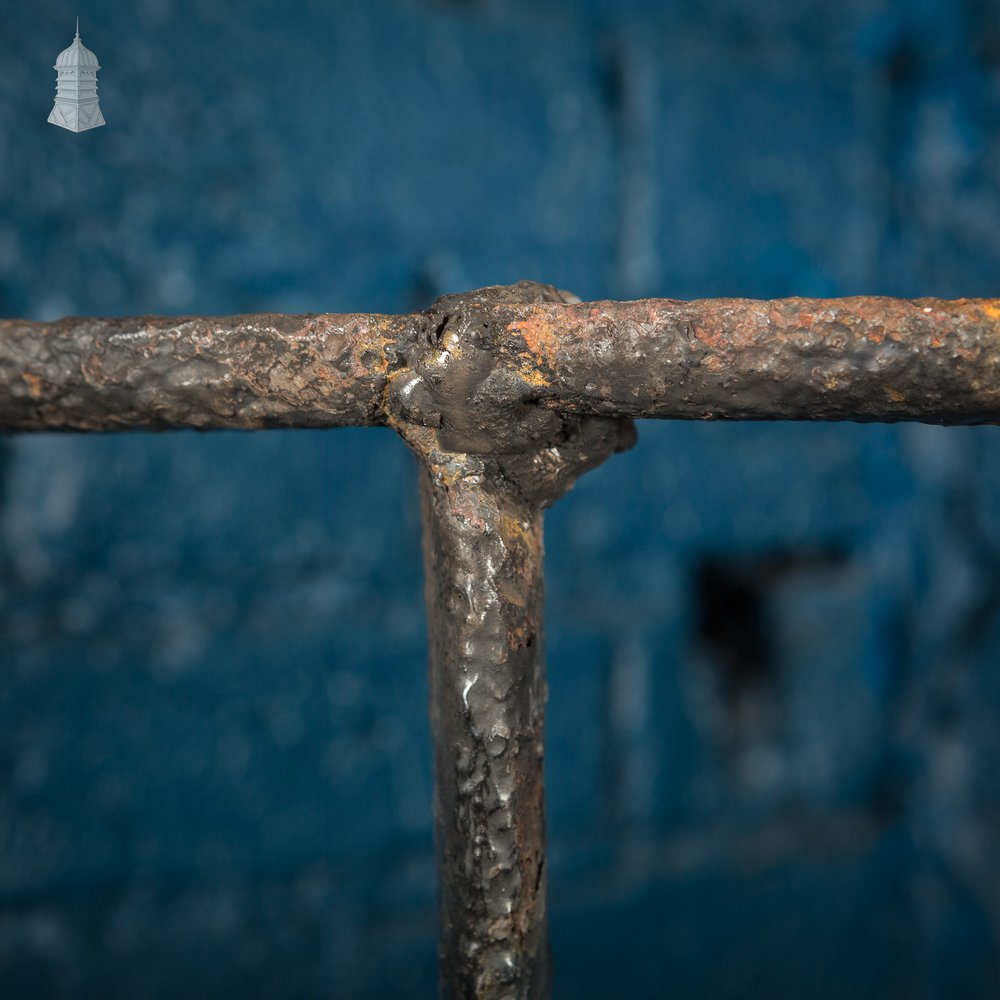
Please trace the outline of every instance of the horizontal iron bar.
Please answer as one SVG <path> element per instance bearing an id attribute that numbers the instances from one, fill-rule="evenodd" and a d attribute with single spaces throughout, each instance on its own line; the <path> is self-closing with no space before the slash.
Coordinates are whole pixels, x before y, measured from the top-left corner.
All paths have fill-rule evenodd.
<path id="1" fill-rule="evenodd" d="M 87 430 L 198 428 L 324 427 L 380 424 L 388 345 L 405 338 L 409 317 L 370 315 L 256 315 L 225 317 L 145 317 L 116 319 L 70 318 L 52 323 L 0 320 L 0 428 L 23 431 L 56 429 Z"/>
<path id="2" fill-rule="evenodd" d="M 796 298 L 768 301 L 732 299 L 690 301 L 655 300 L 534 307 L 527 314 L 504 319 L 511 343 L 523 338 L 529 352 L 518 360 L 545 380 L 538 397 L 551 408 L 599 414 L 682 419 L 766 419 L 883 421 L 912 420 L 950 424 L 1000 422 L 1000 300 L 906 300 L 878 297 L 818 300 Z"/>
<path id="3" fill-rule="evenodd" d="M 0 430 L 388 426 L 396 428 L 420 458 L 430 648 L 432 729 L 435 743 L 437 844 L 441 889 L 443 996 L 541 1000 L 549 994 L 542 753 L 545 688 L 543 641 L 542 513 L 578 476 L 635 440 L 630 418 L 913 420 L 943 423 L 1000 422 L 1000 300 L 899 300 L 886 298 L 600 302 L 580 303 L 550 286 L 523 283 L 440 299 L 429 311 L 406 316 L 337 315 L 100 319 L 67 319 L 54 324 L 0 321 Z"/>
<path id="4" fill-rule="evenodd" d="M 496 376 L 481 388 L 564 413 L 688 419 L 804 419 L 962 423 L 1000 422 L 1000 300 L 906 300 L 883 298 L 597 302 L 496 303 L 471 294 L 457 298 L 483 329 Z M 75 318 L 52 323 L 0 320 L 0 430 L 58 429 L 327 427 L 387 423 L 386 385 L 409 367 L 414 351 L 434 350 L 462 355 L 462 342 L 437 342 L 448 300 L 436 310 L 405 316 L 332 315 L 101 319 Z"/>

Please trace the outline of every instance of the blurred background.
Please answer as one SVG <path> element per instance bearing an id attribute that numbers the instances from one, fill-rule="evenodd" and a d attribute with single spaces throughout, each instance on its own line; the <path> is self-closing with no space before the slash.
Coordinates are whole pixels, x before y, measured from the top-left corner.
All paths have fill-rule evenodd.
<path id="1" fill-rule="evenodd" d="M 0 0 L 0 315 L 45 320 L 68 315 L 414 310 L 442 293 L 533 277 L 593 298 L 882 294 L 959 297 L 1000 295 L 1000 7 L 992 0 L 450 0 L 313 2 L 186 0 Z M 1000 439 L 995 428 L 642 423 L 639 446 L 586 476 L 547 516 L 550 886 L 557 997 L 996 998 L 1000 957 Z M 420 544 L 414 460 L 389 430 L 5 438 L 0 440 L 0 997 L 434 997 L 435 895 Z M 84 43 L 98 54 L 104 128 L 76 135 L 50 125 L 55 56 L 71 42 L 77 13 Z"/>

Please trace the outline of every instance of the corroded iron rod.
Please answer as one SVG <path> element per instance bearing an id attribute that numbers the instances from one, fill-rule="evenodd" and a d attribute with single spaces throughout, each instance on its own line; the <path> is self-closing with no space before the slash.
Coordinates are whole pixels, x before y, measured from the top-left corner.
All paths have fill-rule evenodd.
<path id="1" fill-rule="evenodd" d="M 530 297 L 538 301 L 561 300 L 559 292 L 542 286 L 486 290 L 471 310 L 460 300 L 442 300 L 433 312 L 434 322 L 409 355 L 406 371 L 391 375 L 386 394 L 386 415 L 422 461 L 421 481 L 430 653 L 431 713 L 436 775 L 436 840 L 440 885 L 442 994 L 450 1000 L 544 1000 L 550 980 L 546 903 L 543 765 L 544 674 L 542 548 L 542 510 L 567 490 L 577 476 L 635 440 L 628 421 L 596 417 L 560 417 L 505 391 L 494 381 L 492 329 L 481 325 L 480 307 Z"/>
<path id="2" fill-rule="evenodd" d="M 190 428 L 326 427 L 379 424 L 389 348 L 410 326 L 406 317 L 355 315 L 260 315 L 225 317 L 144 317 L 120 319 L 71 318 L 52 323 L 33 323 L 17 320 L 0 321 L 0 430 L 100 430 Z"/>
<path id="3" fill-rule="evenodd" d="M 384 423 L 387 382 L 411 368 L 414 355 L 429 345 L 460 362 L 466 342 L 438 343 L 450 312 L 475 314 L 471 339 L 488 349 L 491 379 L 480 388 L 494 397 L 576 414 L 705 419 L 801 419 L 975 423 L 1000 421 L 1000 300 L 906 300 L 883 298 L 598 302 L 492 301 L 485 290 L 443 300 L 429 312 L 406 316 L 324 315 L 205 318 L 69 319 L 47 324 L 15 320 L 0 321 L 0 430 L 303 426 L 318 427 Z"/>
<path id="4" fill-rule="evenodd" d="M 432 732 L 435 746 L 436 834 L 440 879 L 442 993 L 450 1000 L 548 996 L 549 967 L 546 896 L 542 753 L 545 688 L 543 640 L 542 514 L 509 490 L 485 490 L 467 468 L 439 465 L 421 471 L 421 492 L 425 529 L 426 602 L 429 623 Z"/>
<path id="5" fill-rule="evenodd" d="M 385 424 L 394 427 L 420 458 L 436 780 L 436 821 L 441 900 L 441 987 L 448 998 L 544 998 L 549 990 L 542 763 L 542 735 L 545 693 L 542 608 L 542 514 L 583 472 L 635 441 L 631 418 L 917 421 L 954 424 L 1000 422 L 1000 300 L 898 300 L 885 298 L 602 302 L 582 303 L 550 286 L 521 283 L 440 299 L 429 311 L 408 316 L 328 315 L 209 318 L 68 319 L 54 324 L 0 321 L 0 430 L 318 427 Z"/>
<path id="6" fill-rule="evenodd" d="M 908 300 L 877 298 L 811 299 L 598 302 L 569 305 L 540 305 L 521 311 L 497 310 L 513 363 L 538 385 L 538 398 L 553 409 L 653 418 L 766 419 L 881 421 L 914 420 L 952 425 L 1000 421 L 1000 300 Z"/>

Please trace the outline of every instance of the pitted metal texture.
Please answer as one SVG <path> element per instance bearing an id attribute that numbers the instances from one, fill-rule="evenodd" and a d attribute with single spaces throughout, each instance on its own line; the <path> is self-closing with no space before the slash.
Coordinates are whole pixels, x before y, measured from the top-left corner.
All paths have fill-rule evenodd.
<path id="1" fill-rule="evenodd" d="M 428 311 L 405 316 L 339 315 L 200 317 L 73 318 L 54 323 L 0 320 L 0 431 L 392 425 L 419 457 L 430 650 L 431 712 L 435 750 L 437 847 L 441 887 L 441 981 L 445 997 L 493 1000 L 541 1000 L 549 991 L 542 753 L 545 698 L 542 557 L 542 510 L 569 489 L 576 477 L 636 440 L 632 418 L 920 421 L 963 424 L 1000 422 L 1000 300 L 831 299 L 581 302 L 551 286 L 525 282 L 441 298 Z"/>
<path id="2" fill-rule="evenodd" d="M 539 387 L 509 362 L 505 328 L 497 311 L 497 307 L 579 302 L 574 296 L 550 286 L 527 281 L 441 298 L 428 311 L 402 367 L 388 374 L 384 409 L 388 419 L 420 456 L 434 465 L 453 465 L 463 454 L 475 463 L 479 475 L 518 491 L 527 504 L 547 506 L 568 490 L 576 477 L 614 453 L 631 446 L 636 438 L 634 426 L 629 418 L 564 412 L 543 405 Z"/>
<path id="3" fill-rule="evenodd" d="M 421 495 L 425 526 L 426 597 L 430 630 L 431 717 L 435 744 L 437 846 L 441 876 L 441 945 L 444 995 L 455 998 L 539 998 L 547 996 L 550 978 L 546 904 L 543 767 L 544 678 L 542 509 L 564 493 L 578 475 L 635 441 L 631 420 L 560 413 L 539 405 L 536 388 L 509 366 L 495 312 L 497 305 L 574 301 L 573 297 L 548 286 L 526 283 L 440 299 L 428 312 L 404 366 L 388 375 L 385 410 L 389 419 L 422 460 Z"/>

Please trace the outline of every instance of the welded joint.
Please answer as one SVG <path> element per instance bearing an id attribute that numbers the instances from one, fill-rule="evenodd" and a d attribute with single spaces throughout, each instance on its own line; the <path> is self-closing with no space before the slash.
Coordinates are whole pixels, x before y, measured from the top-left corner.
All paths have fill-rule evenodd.
<path id="1" fill-rule="evenodd" d="M 543 740 L 545 697 L 542 548 L 542 510 L 569 489 L 576 477 L 636 440 L 630 419 L 563 413 L 541 404 L 538 385 L 510 363 L 509 328 L 498 315 L 497 305 L 573 301 L 573 297 L 548 286 L 526 282 L 442 298 L 416 320 L 400 363 L 386 372 L 383 413 L 420 458 L 430 656 L 431 716 L 435 747 L 435 821 L 441 893 L 441 960 L 443 996 L 484 1000 L 541 1000 L 549 995 L 550 972 L 546 905 Z"/>
<path id="2" fill-rule="evenodd" d="M 549 285 L 525 281 L 509 286 L 497 286 L 440 298 L 419 319 L 400 366 L 387 373 L 383 407 L 387 422 L 396 429 L 424 462 L 456 475 L 460 468 L 494 488 L 517 490 L 529 506 L 548 506 L 565 493 L 580 474 L 604 461 L 611 454 L 631 447 L 637 438 L 632 420 L 621 417 L 592 416 L 558 411 L 543 404 L 537 385 L 509 364 L 508 328 L 498 320 L 496 306 L 505 304 L 570 303 L 580 300 Z"/>

